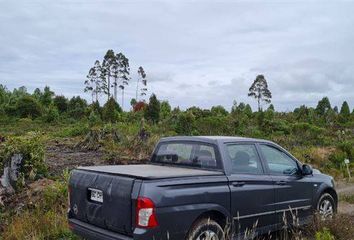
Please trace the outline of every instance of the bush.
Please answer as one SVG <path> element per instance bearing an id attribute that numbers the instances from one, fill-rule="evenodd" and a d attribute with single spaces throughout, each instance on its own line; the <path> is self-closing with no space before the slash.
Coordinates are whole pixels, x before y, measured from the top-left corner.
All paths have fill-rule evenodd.
<path id="1" fill-rule="evenodd" d="M 18 116 L 22 118 L 24 118 L 28 117 L 35 118 L 41 116 L 41 112 L 42 113 L 40 104 L 34 98 L 30 96 L 24 96 L 17 101 L 16 106 L 16 111 Z"/>
<path id="2" fill-rule="evenodd" d="M 23 156 L 23 160 L 19 170 L 21 175 L 24 179 L 24 180 L 37 178 L 41 176 L 46 175 L 47 171 L 47 166 L 45 163 L 44 151 L 44 147 L 42 142 L 41 137 L 38 133 L 30 133 L 22 137 L 10 137 L 4 142 L 0 144 L 0 172 L 3 172 L 3 168 L 11 159 L 14 154 L 20 154 Z"/>
<path id="3" fill-rule="evenodd" d="M 195 118 L 193 114 L 190 112 L 179 113 L 177 120 L 176 127 L 175 131 L 179 134 L 182 135 L 191 135 L 193 131 L 194 127 Z"/>
<path id="4" fill-rule="evenodd" d="M 84 123 L 80 122 L 76 124 L 62 129 L 56 133 L 55 132 L 54 136 L 59 137 L 73 137 L 86 135 L 89 131 L 90 130 L 88 125 Z"/>
<path id="5" fill-rule="evenodd" d="M 315 234 L 316 240 L 333 240 L 335 239 L 333 235 L 331 233 L 327 228 L 324 228 L 322 231 L 316 232 L 316 236 Z"/>
<path id="6" fill-rule="evenodd" d="M 58 109 L 54 106 L 50 105 L 47 111 L 47 112 L 44 116 L 44 118 L 45 122 L 49 123 L 57 121 L 59 118 L 59 114 Z"/>

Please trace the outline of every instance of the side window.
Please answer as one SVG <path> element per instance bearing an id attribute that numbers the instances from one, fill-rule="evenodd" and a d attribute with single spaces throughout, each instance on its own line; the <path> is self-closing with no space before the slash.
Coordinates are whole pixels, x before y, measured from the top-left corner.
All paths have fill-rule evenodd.
<path id="1" fill-rule="evenodd" d="M 152 159 L 153 162 L 159 162 L 164 164 L 187 165 L 195 167 L 208 168 L 216 169 L 217 168 L 221 168 L 217 161 L 215 149 L 213 145 L 211 145 L 195 142 L 197 143 L 189 142 L 168 142 L 166 143 L 162 143 L 157 150 Z"/>
<path id="2" fill-rule="evenodd" d="M 291 175 L 296 174 L 298 171 L 298 166 L 296 162 L 286 154 L 282 151 L 276 148 L 270 146 L 264 145 L 260 145 L 261 150 L 264 157 L 270 173 L 276 174 Z"/>
<path id="3" fill-rule="evenodd" d="M 256 150 L 255 146 L 252 144 L 230 144 L 226 146 L 227 152 L 231 160 L 232 166 L 232 173 L 244 173 L 255 174 L 259 174 L 263 173 L 261 163 Z"/>

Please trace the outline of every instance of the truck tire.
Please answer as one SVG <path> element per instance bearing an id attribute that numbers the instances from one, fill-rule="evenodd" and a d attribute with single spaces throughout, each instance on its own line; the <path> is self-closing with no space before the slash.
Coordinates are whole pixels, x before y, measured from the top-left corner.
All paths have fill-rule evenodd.
<path id="1" fill-rule="evenodd" d="M 187 240 L 225 240 L 225 236 L 224 231 L 220 225 L 215 221 L 209 218 L 203 218 L 195 223 L 191 228 L 186 239 Z"/>
<path id="2" fill-rule="evenodd" d="M 323 193 L 319 199 L 317 206 L 317 210 L 321 218 L 324 219 L 332 218 L 333 216 L 336 212 L 336 207 L 335 202 L 332 196 L 328 193 Z"/>

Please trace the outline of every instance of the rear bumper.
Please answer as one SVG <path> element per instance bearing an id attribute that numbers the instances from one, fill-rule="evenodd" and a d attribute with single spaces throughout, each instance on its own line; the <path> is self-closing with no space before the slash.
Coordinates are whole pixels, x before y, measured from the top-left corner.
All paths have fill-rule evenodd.
<path id="1" fill-rule="evenodd" d="M 98 240 L 96 239 L 105 240 L 133 240 L 133 238 L 125 235 L 120 234 L 94 226 L 76 219 L 69 218 L 68 222 L 69 222 L 70 229 L 76 234 L 86 239 L 91 240 Z"/>

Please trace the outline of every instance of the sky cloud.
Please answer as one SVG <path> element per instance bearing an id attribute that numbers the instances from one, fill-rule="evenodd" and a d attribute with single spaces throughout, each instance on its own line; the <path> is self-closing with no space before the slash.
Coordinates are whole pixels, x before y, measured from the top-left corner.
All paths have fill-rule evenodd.
<path id="1" fill-rule="evenodd" d="M 76 0 L 66 1 L 26 0 L 28 1 L 2 1 L 0 11 L 0 83 L 6 85 L 10 89 L 24 85 L 31 91 L 38 87 L 50 86 L 56 92 L 71 96 L 80 94 L 89 99 L 90 95 L 83 93 L 83 82 L 88 71 L 96 59 L 101 59 L 107 49 L 113 49 L 117 52 L 123 52 L 130 60 L 133 73 L 131 86 L 127 90 L 127 98 L 135 96 L 135 82 L 137 68 L 141 65 L 145 68 L 150 83 L 149 91 L 157 94 L 160 99 L 169 100 L 172 105 L 184 108 L 193 105 L 208 108 L 213 105 L 223 105 L 230 109 L 233 100 L 251 103 L 255 108 L 255 101 L 247 96 L 248 89 L 257 74 L 264 74 L 273 93 L 273 103 L 278 110 L 290 110 L 302 104 L 314 106 L 321 97 L 328 96 L 334 105 L 340 105 L 345 99 L 354 108 L 354 56 L 354 33 L 352 29 L 354 25 L 354 2 L 310 1 L 111 1 Z"/>

